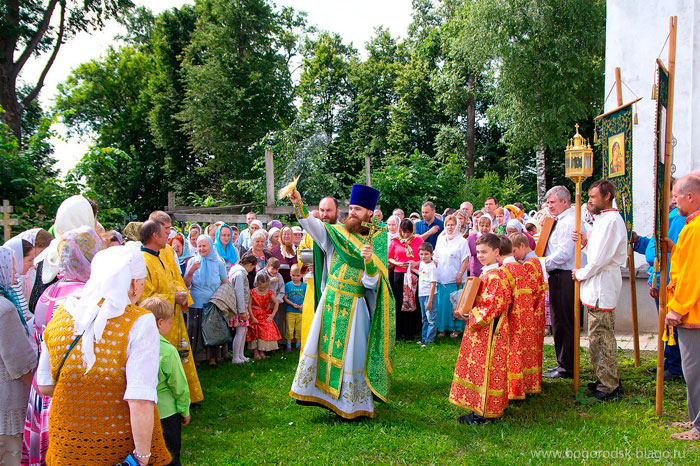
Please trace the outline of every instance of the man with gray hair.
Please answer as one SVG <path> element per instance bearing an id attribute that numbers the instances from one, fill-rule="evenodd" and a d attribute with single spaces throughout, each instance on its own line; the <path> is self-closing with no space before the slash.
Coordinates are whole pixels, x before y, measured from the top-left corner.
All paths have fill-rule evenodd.
<path id="1" fill-rule="evenodd" d="M 666 324 L 674 326 L 678 329 L 678 343 L 680 350 L 683 372 L 686 382 L 689 421 L 674 423 L 674 427 L 680 427 L 688 430 L 670 435 L 674 439 L 684 441 L 700 441 L 700 288 L 698 281 L 700 270 L 700 177 L 690 174 L 681 178 L 673 185 L 672 198 L 677 207 L 679 215 L 686 216 L 686 225 L 682 230 L 675 245 L 670 238 L 662 238 L 671 254 Z"/>
<path id="2" fill-rule="evenodd" d="M 398 217 L 400 222 L 402 220 L 405 218 L 405 214 L 403 210 L 399 208 L 397 208 L 393 210 L 392 215 L 394 215 Z"/>
<path id="3" fill-rule="evenodd" d="M 575 267 L 575 243 L 572 238 L 572 233 L 575 229 L 575 214 L 574 209 L 571 205 L 571 194 L 565 186 L 555 186 L 546 193 L 546 206 L 551 216 L 555 218 L 555 224 L 547 242 L 545 253 L 545 266 L 549 276 L 549 281 L 552 331 L 554 340 L 558 366 L 544 373 L 542 377 L 551 378 L 573 378 L 574 342 L 574 282 L 572 276 L 572 271 Z"/>
<path id="4" fill-rule="evenodd" d="M 466 220 L 467 225 L 464 226 L 465 231 L 469 231 L 473 227 L 472 222 L 472 217 L 474 210 L 472 203 L 466 201 L 460 204 L 460 210 L 464 216 Z"/>

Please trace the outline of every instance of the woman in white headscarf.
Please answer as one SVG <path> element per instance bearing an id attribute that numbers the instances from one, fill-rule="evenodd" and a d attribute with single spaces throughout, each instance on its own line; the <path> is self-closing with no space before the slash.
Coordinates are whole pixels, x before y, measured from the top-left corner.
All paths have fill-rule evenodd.
<path id="1" fill-rule="evenodd" d="M 254 280 L 257 273 L 266 267 L 267 261 L 272 256 L 265 248 L 267 241 L 267 231 L 260 229 L 258 229 L 251 233 L 251 248 L 248 252 L 252 253 L 256 257 L 258 264 L 255 269 L 250 272 L 248 276 L 250 288 L 254 288 Z M 260 221 L 257 220 L 251 223 L 251 230 L 255 223 Z"/>
<path id="2" fill-rule="evenodd" d="M 21 313 L 12 285 L 15 278 L 13 263 L 13 252 L 8 248 L 0 245 L 0 400 L 0 464 L 19 464 L 22 448 L 22 435 L 24 423 L 24 414 L 26 409 L 33 372 L 36 365 L 36 353 L 29 343 L 29 329 Z"/>
<path id="3" fill-rule="evenodd" d="M 399 228 L 401 221 L 398 216 L 392 215 L 386 220 L 388 243 L 390 244 L 393 239 L 399 237 Z"/>
<path id="4" fill-rule="evenodd" d="M 456 338 L 465 327 L 464 319 L 455 319 L 453 315 L 453 308 L 450 295 L 459 289 L 465 281 L 466 274 L 471 254 L 467 240 L 463 237 L 457 217 L 449 214 L 444 221 L 445 229 L 438 237 L 433 258 L 437 267 L 437 317 L 437 329 L 443 337 L 447 331 L 451 332 L 449 337 Z"/>
<path id="5" fill-rule="evenodd" d="M 45 331 L 37 375 L 38 388 L 44 396 L 52 396 L 47 463 L 84 464 L 117 464 L 130 455 L 140 464 L 168 464 L 171 459 L 163 440 L 159 419 L 155 414 L 156 391 L 159 362 L 159 335 L 153 314 L 135 306 L 142 293 L 147 272 L 143 257 L 138 248 L 126 245 L 109 248 L 96 254 L 92 261 L 90 278 L 83 289 L 82 297 L 72 296 L 55 312 Z"/>
<path id="6" fill-rule="evenodd" d="M 11 286 L 17 296 L 25 320 L 29 321 L 33 315 L 30 311 L 28 301 L 25 296 L 24 289 L 24 276 L 29 270 L 33 263 L 34 255 L 34 248 L 31 242 L 22 238 L 21 233 L 7 241 L 3 246 L 10 249 L 13 253 L 14 275 L 14 280 Z"/>
<path id="7" fill-rule="evenodd" d="M 506 235 L 513 233 L 523 233 L 528 239 L 528 244 L 531 250 L 535 251 L 536 247 L 536 242 L 532 236 L 525 229 L 523 225 L 518 219 L 512 219 L 507 222 L 506 227 Z"/>

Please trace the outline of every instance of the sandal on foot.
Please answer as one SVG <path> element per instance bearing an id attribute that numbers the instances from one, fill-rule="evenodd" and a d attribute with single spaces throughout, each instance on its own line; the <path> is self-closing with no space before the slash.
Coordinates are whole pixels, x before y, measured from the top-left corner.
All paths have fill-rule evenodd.
<path id="1" fill-rule="evenodd" d="M 685 441 L 695 441 L 700 440 L 700 434 L 696 432 L 697 431 L 691 429 L 691 430 L 685 432 L 679 433 L 675 433 L 671 435 L 671 438 L 676 440 Z"/>
<path id="2" fill-rule="evenodd" d="M 677 428 L 692 429 L 693 427 L 693 423 L 690 421 L 686 421 L 688 422 L 674 422 L 673 421 L 672 426 Z"/>
<path id="3" fill-rule="evenodd" d="M 452 338 L 456 338 L 460 335 L 459 334 L 458 332 L 453 332 L 449 335 L 451 339 Z"/>

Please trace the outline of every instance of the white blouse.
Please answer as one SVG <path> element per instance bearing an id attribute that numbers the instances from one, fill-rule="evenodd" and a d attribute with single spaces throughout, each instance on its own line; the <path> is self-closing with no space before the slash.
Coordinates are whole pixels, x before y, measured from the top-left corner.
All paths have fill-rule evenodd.
<path id="1" fill-rule="evenodd" d="M 157 402 L 157 392 L 159 361 L 160 337 L 153 313 L 148 313 L 139 317 L 134 323 L 130 330 L 128 337 L 126 371 L 126 388 L 123 398 L 125 400 L 144 400 Z M 36 374 L 38 385 L 55 385 L 52 376 L 50 359 L 46 344 L 42 341 L 42 349 Z"/>
<path id="2" fill-rule="evenodd" d="M 471 256 L 467 240 L 460 235 L 450 241 L 446 241 L 446 236 L 442 235 L 438 237 L 434 257 L 437 267 L 437 281 L 441 284 L 456 283 L 456 277 L 463 261 Z"/>

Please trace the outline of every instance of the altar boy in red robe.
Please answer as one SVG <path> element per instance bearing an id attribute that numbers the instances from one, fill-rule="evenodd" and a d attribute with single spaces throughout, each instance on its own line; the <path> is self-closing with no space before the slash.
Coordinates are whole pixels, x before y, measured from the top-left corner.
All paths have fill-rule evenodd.
<path id="1" fill-rule="evenodd" d="M 545 269 L 542 264 L 542 260 L 535 255 L 530 248 L 527 236 L 521 233 L 514 233 L 508 236 L 512 243 L 514 257 L 523 264 L 529 283 L 525 286 L 534 291 L 534 304 L 533 313 L 528 317 L 532 319 L 525 324 L 525 338 L 522 364 L 524 389 L 526 394 L 533 394 L 541 392 L 543 345 L 545 322 L 545 295 L 547 288 L 547 278 Z"/>
<path id="2" fill-rule="evenodd" d="M 509 238 L 503 235 L 499 235 L 500 244 L 499 253 L 499 260 L 501 264 L 501 270 L 508 281 L 512 292 L 512 305 L 508 315 L 509 340 L 508 359 L 508 397 L 512 400 L 520 400 L 525 399 L 526 395 L 524 380 L 523 362 L 526 357 L 530 327 L 532 323 L 535 303 L 534 298 L 537 288 L 530 277 L 524 266 L 518 263 L 512 252 L 512 244 Z"/>
<path id="3" fill-rule="evenodd" d="M 459 423 L 480 424 L 490 419 L 501 417 L 508 404 L 507 360 L 508 356 L 508 313 L 512 300 L 512 290 L 503 272 L 499 269 L 498 258 L 500 243 L 498 236 L 487 232 L 476 240 L 477 257 L 483 266 L 480 277 L 481 281 L 479 292 L 472 310 L 464 318 L 467 322 L 455 370 L 449 397 L 451 403 L 471 411 L 472 413 L 458 417 Z"/>

